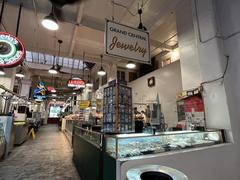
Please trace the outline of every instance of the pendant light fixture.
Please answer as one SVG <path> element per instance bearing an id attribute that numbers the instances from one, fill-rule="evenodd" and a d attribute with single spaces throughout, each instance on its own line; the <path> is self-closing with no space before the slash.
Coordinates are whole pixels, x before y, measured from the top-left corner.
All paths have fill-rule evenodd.
<path id="1" fill-rule="evenodd" d="M 58 63 L 59 61 L 60 56 L 61 44 L 64 42 L 62 40 L 58 40 L 59 47 L 58 50 L 58 61 L 56 64 L 56 57 L 54 56 L 53 66 L 50 68 L 48 72 L 51 74 L 58 74 L 59 70 L 61 69 L 61 65 L 60 67 Z"/>
<path id="2" fill-rule="evenodd" d="M 44 18 L 41 23 L 43 26 L 45 28 L 52 31 L 55 31 L 59 29 L 59 25 L 57 21 L 57 19 L 54 13 L 54 9 L 52 6 L 52 9 L 50 13 L 50 14 L 45 17 Z"/>
<path id="3" fill-rule="evenodd" d="M 86 87 L 92 87 L 93 85 L 91 82 L 91 68 L 89 71 L 88 80 L 86 84 Z"/>
<path id="4" fill-rule="evenodd" d="M 60 59 L 61 45 L 63 42 L 63 41 L 59 39 L 58 42 L 58 58 L 56 62 L 56 68 L 58 72 L 60 72 L 61 66 L 59 64 Z"/>
<path id="5" fill-rule="evenodd" d="M 99 76 L 103 76 L 107 74 L 106 73 L 104 69 L 103 70 L 102 61 L 103 55 L 100 55 L 101 61 L 101 68 L 99 69 L 98 74 Z"/>
<path id="6" fill-rule="evenodd" d="M 55 65 L 55 59 L 56 59 L 54 55 L 53 66 L 47 71 L 51 74 L 58 74 L 58 71 Z"/>
<path id="7" fill-rule="evenodd" d="M 48 90 L 52 93 L 57 93 L 56 89 L 55 88 L 55 80 L 53 75 L 52 73 L 52 78 L 51 82 L 52 86 L 47 88 L 49 89 Z"/>
<path id="8" fill-rule="evenodd" d="M 25 77 L 23 69 L 23 65 L 21 63 L 21 66 L 19 70 L 17 71 L 16 76 L 16 77 L 20 78 L 24 78 Z"/>
<path id="9" fill-rule="evenodd" d="M 0 68 L 0 75 L 2 76 L 6 74 L 3 68 Z"/>
<path id="10" fill-rule="evenodd" d="M 57 74 L 58 73 L 55 67 L 55 65 L 53 65 L 49 70 L 48 72 L 51 74 Z"/>
<path id="11" fill-rule="evenodd" d="M 129 61 L 126 65 L 127 68 L 130 69 L 134 69 L 136 66 L 136 64 L 131 61 Z"/>

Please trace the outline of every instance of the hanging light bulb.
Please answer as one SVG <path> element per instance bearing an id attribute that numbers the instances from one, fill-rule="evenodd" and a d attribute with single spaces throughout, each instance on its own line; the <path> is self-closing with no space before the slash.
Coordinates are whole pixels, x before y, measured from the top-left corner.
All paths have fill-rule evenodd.
<path id="1" fill-rule="evenodd" d="M 19 70 L 18 72 L 17 70 L 16 77 L 23 78 L 25 77 L 24 72 L 23 74 L 22 66 Z"/>
<path id="2" fill-rule="evenodd" d="M 52 89 L 51 92 L 52 93 L 56 93 L 57 92 L 56 89 Z"/>
<path id="3" fill-rule="evenodd" d="M 136 64 L 130 61 L 126 64 L 126 67 L 129 69 L 134 69 L 136 66 Z"/>
<path id="4" fill-rule="evenodd" d="M 89 79 L 86 84 L 86 87 L 92 87 L 93 85 Z"/>
<path id="5" fill-rule="evenodd" d="M 106 75 L 106 73 L 103 68 L 104 67 L 101 67 L 98 72 L 98 75 L 102 76 Z"/>
<path id="6" fill-rule="evenodd" d="M 51 74 L 57 74 L 58 72 L 54 65 L 47 71 Z"/>
<path id="7" fill-rule="evenodd" d="M 92 87 L 93 85 L 91 82 L 91 69 L 90 69 L 88 77 L 88 80 L 86 84 L 86 87 Z"/>
<path id="8" fill-rule="evenodd" d="M 57 21 L 57 18 L 55 17 L 53 8 L 52 6 L 52 10 L 50 14 L 44 17 L 44 18 L 41 23 L 43 26 L 44 27 L 49 30 L 54 31 L 58 30 L 59 29 L 59 25 Z"/>
<path id="9" fill-rule="evenodd" d="M 102 66 L 102 61 L 103 55 L 99 56 L 101 57 L 101 68 L 99 70 L 97 74 L 100 76 L 102 76 L 106 75 L 106 73 Z"/>
<path id="10" fill-rule="evenodd" d="M 6 74 L 3 68 L 0 68 L 0 75 L 5 75 Z"/>
<path id="11" fill-rule="evenodd" d="M 172 52 L 171 57 L 171 61 L 173 61 L 173 62 L 179 59 L 180 59 L 179 49 L 178 51 L 178 49 L 174 49 Z"/>
<path id="12" fill-rule="evenodd" d="M 58 72 L 57 67 L 56 69 L 55 62 L 56 58 L 54 55 L 53 66 L 47 71 L 51 74 L 57 74 Z"/>

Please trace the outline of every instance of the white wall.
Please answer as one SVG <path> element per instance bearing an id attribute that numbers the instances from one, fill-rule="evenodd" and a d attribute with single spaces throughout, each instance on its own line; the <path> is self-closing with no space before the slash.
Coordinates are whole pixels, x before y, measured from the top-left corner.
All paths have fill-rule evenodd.
<path id="1" fill-rule="evenodd" d="M 205 90 L 203 94 L 204 98 L 205 109 L 206 123 L 207 127 L 210 128 L 215 128 L 220 129 L 231 130 L 230 118 L 229 115 L 227 99 L 225 89 L 222 82 L 218 80 L 218 82 L 210 84 L 204 86 Z"/>
<path id="2" fill-rule="evenodd" d="M 159 95 L 160 101 L 162 109 L 162 111 L 164 115 L 166 123 L 168 123 L 169 127 L 176 126 L 177 122 L 177 114 L 176 99 L 176 95 L 177 93 L 182 91 L 181 74 L 180 63 L 181 62 L 177 61 L 163 68 L 159 69 L 133 81 L 128 84 L 132 88 L 133 96 L 133 103 L 145 103 L 153 101 L 157 100 L 156 99 L 158 93 Z M 155 78 L 155 86 L 153 87 L 148 87 L 147 80 L 147 79 L 151 77 L 154 76 Z"/>

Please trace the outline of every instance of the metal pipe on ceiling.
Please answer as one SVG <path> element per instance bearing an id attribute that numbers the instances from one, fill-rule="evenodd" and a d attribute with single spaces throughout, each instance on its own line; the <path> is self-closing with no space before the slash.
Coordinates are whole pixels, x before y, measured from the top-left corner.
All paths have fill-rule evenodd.
<path id="1" fill-rule="evenodd" d="M 71 37 L 71 42 L 69 50 L 69 56 L 72 57 L 73 55 L 73 53 L 75 45 L 75 40 L 77 36 L 78 25 L 75 25 L 73 32 L 72 39 Z M 77 20 L 76 24 L 80 24 L 82 20 L 83 14 L 84 3 L 83 2 L 78 6 L 77 15 Z"/>
<path id="2" fill-rule="evenodd" d="M 16 37 L 18 37 L 19 29 L 21 17 L 21 15 L 23 3 L 22 2 L 19 6 L 19 10 L 17 22 L 16 35 Z"/>
<path id="3" fill-rule="evenodd" d="M 29 100 L 25 97 L 23 97 L 19 95 L 11 90 L 7 89 L 5 86 L 0 84 L 0 89 L 2 89 L 7 92 L 17 97 L 26 101 L 27 101 Z"/>
<path id="4" fill-rule="evenodd" d="M 3 10 L 4 12 L 5 4 L 5 0 L 3 0 L 2 3 L 1 9 L 0 20 L 0 24 L 2 24 Z"/>
<path id="5" fill-rule="evenodd" d="M 7 30 L 3 23 L 2 24 L 2 19 L 5 6 L 5 0 L 3 0 L 2 3 L 1 9 L 0 20 L 0 24 L 2 28 L 6 33 L 7 31 Z"/>
<path id="6" fill-rule="evenodd" d="M 34 9 L 35 16 L 37 17 L 37 9 L 35 0 L 32 0 L 32 2 Z"/>

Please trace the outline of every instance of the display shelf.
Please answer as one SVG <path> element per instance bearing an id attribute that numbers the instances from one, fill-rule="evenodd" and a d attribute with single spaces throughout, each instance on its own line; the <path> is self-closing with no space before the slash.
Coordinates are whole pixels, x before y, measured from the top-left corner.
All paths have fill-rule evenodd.
<path id="1" fill-rule="evenodd" d="M 120 133 L 132 131 L 132 92 L 131 88 L 119 83 L 110 83 L 109 87 L 104 88 L 103 107 L 103 132 L 107 132 Z"/>

